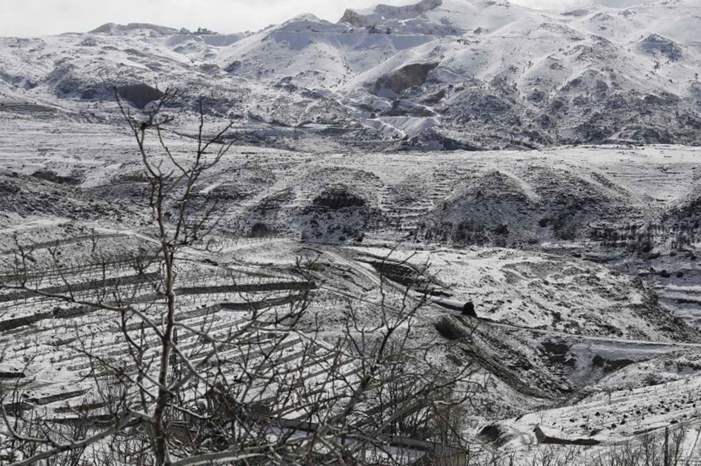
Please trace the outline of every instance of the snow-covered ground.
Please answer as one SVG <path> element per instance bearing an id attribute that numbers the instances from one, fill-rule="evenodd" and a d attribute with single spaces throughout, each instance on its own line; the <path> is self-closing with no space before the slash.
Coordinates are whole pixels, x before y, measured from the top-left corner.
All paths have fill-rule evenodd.
<path id="1" fill-rule="evenodd" d="M 398 245 L 389 260 L 418 267 L 429 263 L 436 298 L 421 314 L 415 328 L 421 339 L 437 342 L 434 357 L 451 370 L 472 360 L 481 367 L 475 379 L 486 388 L 475 393 L 473 410 L 465 413 L 473 433 L 494 422 L 518 433 L 505 449 L 536 445 L 535 424 L 554 437 L 569 439 L 592 438 L 606 444 L 673 421 L 694 421 L 696 414 L 687 388 L 699 383 L 701 348 L 698 243 L 671 244 L 684 218 L 698 190 L 699 150 L 684 146 L 611 147 L 564 147 L 538 151 L 318 154 L 240 145 L 227 156 L 217 171 L 203 179 L 199 191 L 220 199 L 222 220 L 216 256 L 193 254 L 194 269 L 182 272 L 190 288 L 221 281 L 218 266 L 236 272 L 238 283 L 290 283 L 289 271 L 299 256 L 315 259 L 318 283 L 323 284 L 309 310 L 322 327 L 318 337 L 331 340 L 338 334 L 345 299 L 352 297 L 369 304 L 378 299 L 378 261 Z M 94 272 L 79 267 L 87 261 L 86 248 L 95 233 L 116 261 L 108 277 L 129 277 L 119 260 L 150 245 L 139 194 L 138 160 L 129 136 L 117 126 L 53 120 L 2 120 L 0 152 L 2 197 L 0 263 L 12 268 L 14 241 L 34 244 L 36 261 L 46 259 L 45 248 L 60 246 L 76 271 L 70 283 L 89 283 Z M 107 320 L 89 313 L 57 317 L 55 303 L 16 295 L 0 304 L 0 325 L 5 325 L 3 372 L 24 373 L 33 397 L 50 409 L 88 402 L 79 378 L 84 364 L 71 348 L 75 322 L 85 335 L 102 335 L 105 351 L 115 351 L 119 344 Z M 196 309 L 243 301 L 239 293 L 185 296 L 187 319 L 202 319 Z M 482 228 L 483 237 L 426 236 L 427 226 L 439 221 Z M 194 142 L 187 138 L 171 135 L 175 157 L 186 157 Z M 438 330 L 445 319 L 472 336 L 450 340 Z M 286 297 L 287 290 L 247 295 L 263 303 Z M 474 303 L 478 319 L 460 316 L 459 308 L 468 301 Z M 577 227 L 567 236 L 542 218 Z M 598 394 L 612 394 L 605 413 Z M 373 307 L 359 309 L 372 323 Z M 643 418 L 635 412 L 649 409 L 655 414 Z M 614 241 L 601 231 L 622 233 Z M 641 237 L 650 241 L 649 248 L 638 247 Z M 236 317 L 225 312 L 221 325 Z M 313 230 L 315 220 L 328 228 Z"/>
<path id="2" fill-rule="evenodd" d="M 0 38 L 0 276 L 12 271 L 17 243 L 30 247 L 33 264 L 40 269 L 55 247 L 64 254 L 65 276 L 43 276 L 40 288 L 52 290 L 70 283 L 92 289 L 100 286 L 95 277 L 126 280 L 143 302 L 151 296 L 147 277 L 133 277 L 128 262 L 153 248 L 144 193 L 147 188 L 135 144 L 120 118 L 112 92 L 114 85 L 135 114 L 168 85 L 182 90 L 170 111 L 177 117 L 166 137 L 176 160 L 188 157 L 195 147 L 197 98 L 205 94 L 206 124 L 211 130 L 234 120 L 231 151 L 194 189 L 201 199 L 218 201 L 217 254 L 192 250 L 181 272 L 183 319 L 193 326 L 211 318 L 219 331 L 238 325 L 247 302 L 274 308 L 290 304 L 298 277 L 293 270 L 299 257 L 312 261 L 315 284 L 307 325 L 322 346 L 339 335 L 348 299 L 358 300 L 356 310 L 368 325 L 375 322 L 386 269 L 394 292 L 407 285 L 432 297 L 415 322 L 416 341 L 434 344 L 430 357 L 450 371 L 475 363 L 473 402 L 465 413 L 466 429 L 480 449 L 521 452 L 538 448 L 545 438 L 583 445 L 592 451 L 679 423 L 700 430 L 698 387 L 701 382 L 701 148 L 701 90 L 700 5 L 694 0 L 676 0 L 617 8 L 598 5 L 571 11 L 536 11 L 496 0 L 424 0 L 414 5 L 347 12 L 337 24 L 304 15 L 251 34 L 199 34 L 151 25 L 106 25 L 91 32 L 32 39 Z M 27 400 L 57 416 L 90 402 L 90 383 L 82 378 L 90 367 L 75 345 L 88 340 L 107 356 L 118 354 L 123 343 L 114 322 L 86 309 L 66 309 L 57 302 L 7 290 L 0 292 L 0 389 L 18 381 L 27 389 Z M 96 237 L 110 262 L 108 270 L 87 266 Z M 231 280 L 244 288 L 205 293 L 201 289 Z M 284 350 L 294 366 L 298 340 Z M 466 303 L 473 303 L 476 316 L 461 315 Z M 503 433 L 497 446 L 486 431 Z M 701 454 L 689 443 L 684 454 Z M 410 270 L 413 281 L 396 270 Z"/>
<path id="3" fill-rule="evenodd" d="M 198 95 L 208 94 L 206 109 L 214 115 L 243 118 L 238 137 L 244 141 L 261 141 L 287 148 L 353 147 L 366 150 L 380 144 L 392 148 L 539 148 L 571 143 L 629 142 L 698 144 L 701 54 L 698 37 L 700 7 L 695 0 L 650 2 L 619 8 L 596 5 L 571 11 L 543 11 L 487 0 L 435 0 L 399 8 L 381 6 L 366 12 L 348 12 L 335 24 L 306 14 L 251 34 L 200 34 L 152 25 L 106 25 L 90 32 L 29 39 L 0 39 L 0 113 L 62 116 L 83 121 L 105 121 L 114 117 L 112 86 L 117 86 L 141 107 L 153 97 L 154 88 L 174 87 L 181 90 L 180 104 L 193 110 Z"/>

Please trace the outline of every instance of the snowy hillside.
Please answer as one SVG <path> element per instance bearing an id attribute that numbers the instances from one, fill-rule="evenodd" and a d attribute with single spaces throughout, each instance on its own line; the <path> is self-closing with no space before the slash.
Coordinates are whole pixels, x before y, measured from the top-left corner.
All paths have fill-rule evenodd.
<path id="1" fill-rule="evenodd" d="M 474 458 L 454 464 L 605 464 L 614 451 L 633 442 L 668 446 L 669 426 L 685 427 L 678 458 L 701 459 L 701 124 L 701 0 L 595 0 L 579 8 L 534 10 L 501 0 L 418 0 L 412 4 L 345 11 L 336 23 L 306 13 L 259 31 L 220 33 L 145 23 L 105 24 L 86 32 L 36 38 L 0 38 L 0 393 L 15 393 L 3 402 L 3 418 L 24 414 L 66 426 L 83 426 L 78 414 L 100 427 L 108 407 L 94 395 L 106 379 L 92 358 L 130 377 L 132 359 L 164 355 L 172 345 L 192 352 L 153 359 L 176 362 L 172 377 L 207 366 L 216 377 L 204 383 L 201 403 L 189 405 L 165 431 L 191 435 L 187 421 L 213 421 L 218 433 L 234 429 L 239 415 L 261 425 L 257 440 L 324 431 L 323 417 L 347 424 L 346 411 L 322 408 L 329 400 L 348 399 L 364 414 L 398 409 L 374 440 L 412 456 L 400 465 L 437 464 L 428 457 L 451 446 L 443 435 L 450 429 Z M 233 410 L 207 417 L 222 380 L 238 387 L 243 372 L 253 374 L 251 397 L 233 398 Z M 411 445 L 395 445 L 407 414 L 449 411 L 410 432 Z M 454 407 L 414 393 L 418 382 L 442 383 L 454 374 L 460 377 L 431 392 L 466 398 Z M 402 338 L 419 350 L 411 354 L 402 347 L 386 361 L 398 372 L 386 372 L 366 350 L 392 346 Z M 159 337 L 162 343 L 134 355 L 134 335 Z M 289 382 L 295 395 L 289 410 L 277 404 L 284 396 L 269 389 Z M 344 452 L 356 440 L 333 428 L 318 438 L 340 437 Z M 11 437 L 0 427 L 0 464 L 10 457 L 3 447 Z M 222 450 L 246 445 L 217 438 L 212 449 Z M 250 358 L 262 365 L 240 373 L 233 367 Z M 81 297 L 94 295 L 106 300 L 98 308 Z M 152 385 L 172 401 L 166 381 Z M 425 365 L 438 369 L 416 377 L 412 371 Z M 346 392 L 356 378 L 367 392 Z M 270 319 L 239 333 L 263 313 Z M 158 325 L 169 325 L 173 342 L 163 337 Z M 199 375 L 182 393 L 197 393 Z M 152 326 L 137 325 L 132 309 Z M 308 408 L 315 412 L 308 422 L 299 415 Z M 190 231 L 190 236 L 169 238 L 171 232 Z M 313 455 L 298 464 L 322 464 Z M 386 380 L 400 391 L 383 393 Z M 299 382 L 285 378 L 299 367 Z M 167 301 L 172 319 L 159 314 Z M 330 365 L 346 380 L 341 387 Z M 179 449 L 189 443 L 172 436 Z M 259 384 L 260 370 L 271 380 Z M 412 318 L 400 317 L 412 305 Z"/>
<path id="2" fill-rule="evenodd" d="M 701 27 L 701 5 L 692 0 L 650 2 L 643 5 L 620 7 L 599 5 L 568 11 L 535 11 L 498 0 L 424 0 L 414 5 L 395 7 L 381 5 L 366 11 L 348 10 L 336 24 L 306 14 L 252 34 L 218 34 L 207 31 L 194 32 L 147 24 L 106 24 L 88 33 L 29 39 L 2 39 L 0 43 L 0 94 L 3 101 L 36 104 L 58 109 L 70 117 L 94 120 L 110 119 L 112 86 L 139 86 L 126 93 L 141 107 L 156 95 L 151 88 L 178 87 L 184 102 L 192 103 L 193 96 L 207 92 L 209 112 L 242 118 L 239 138 L 251 142 L 262 138 L 288 148 L 293 138 L 314 141 L 311 146 L 332 148 L 334 143 L 364 147 L 381 141 L 389 148 L 467 149 L 532 148 L 562 144 L 622 142 L 698 144 L 701 140 L 701 44 L 697 32 Z"/>
<path id="3" fill-rule="evenodd" d="M 324 154 L 247 146 L 235 148 L 216 170 L 203 177 L 194 189 L 204 198 L 217 203 L 220 219 L 213 252 L 194 250 L 183 275 L 180 299 L 183 321 L 196 325 L 203 309 L 217 309 L 217 326 L 234 326 L 247 304 L 284 310 L 299 276 L 293 272 L 298 257 L 313 261 L 314 292 L 307 322 L 318 341 L 333 341 L 344 326 L 344 296 L 358 298 L 357 312 L 370 324 L 378 318 L 372 303 L 383 295 L 378 283 L 393 287 L 409 284 L 415 292 L 428 292 L 429 300 L 413 324 L 418 342 L 431 344 L 430 356 L 449 372 L 474 363 L 477 371 L 465 382 L 479 387 L 464 415 L 471 448 L 525 458 L 551 445 L 539 433 L 566 443 L 587 439 L 603 448 L 638 436 L 640 430 L 658 431 L 673 422 L 694 421 L 692 435 L 698 431 L 698 385 L 701 378 L 701 276 L 696 206 L 701 166 L 698 149 L 678 146 L 626 147 L 585 147 L 534 152 L 521 151 Z M 95 271 L 84 265 L 95 234 L 113 263 L 109 277 L 126 273 L 120 262 L 131 254 L 143 254 L 152 242 L 144 180 L 131 137 L 109 125 L 40 118 L 3 119 L 0 137 L 0 242 L 0 269 L 12 269 L 15 258 L 11 244 L 17 239 L 32 246 L 32 261 L 42 261 L 58 246 L 73 282 L 96 287 Z M 107 353 L 118 354 L 119 343 L 110 320 L 98 314 L 62 307 L 56 302 L 6 290 L 0 294 L 0 338 L 7 352 L 0 369 L 26 382 L 29 400 L 57 419 L 65 419 L 67 410 L 91 406 L 90 383 L 83 377 L 89 364 L 66 343 L 79 328 L 78 337 L 94 341 Z M 441 221 L 472 226 L 474 235 L 427 236 L 426 224 Z M 197 291 L 222 282 L 224 273 L 235 273 L 236 286 L 254 286 L 252 293 L 236 293 L 237 288 L 204 294 Z M 191 152 L 193 140 L 169 134 L 170 148 L 180 161 Z M 474 304 L 474 317 L 460 311 L 467 302 Z M 491 445 L 493 430 L 500 434 L 496 447 Z M 426 263 L 429 271 L 415 278 Z M 47 278 L 46 290 L 57 285 Z M 698 453 L 691 444 L 685 453 Z M 15 379 L 0 383 L 10 387 Z"/>

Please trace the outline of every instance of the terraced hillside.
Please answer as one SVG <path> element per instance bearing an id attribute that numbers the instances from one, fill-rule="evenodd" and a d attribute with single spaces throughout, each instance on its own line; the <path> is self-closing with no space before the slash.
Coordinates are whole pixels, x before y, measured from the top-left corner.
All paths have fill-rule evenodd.
<path id="1" fill-rule="evenodd" d="M 657 282 L 661 299 L 691 319 L 699 311 L 695 247 L 699 242 L 695 196 L 701 181 L 697 150 L 675 146 L 621 147 L 604 148 L 569 148 L 548 152 L 369 154 L 363 156 L 321 155 L 243 147 L 222 163 L 218 172 L 202 179 L 197 189 L 203 201 L 216 199 L 222 228 L 240 237 L 283 237 L 314 242 L 349 243 L 374 240 L 459 246 L 496 246 L 545 251 L 606 263 L 614 269 Z M 110 126 L 66 122 L 57 128 L 50 121 L 4 120 L 0 158 L 5 168 L 2 220 L 9 229 L 18 219 L 36 217 L 45 221 L 113 216 L 126 225 L 137 226 L 142 222 L 138 207 L 146 186 L 127 134 L 121 135 Z M 172 150 L 184 155 L 191 145 L 189 138 L 173 135 Z"/>
<path id="2" fill-rule="evenodd" d="M 0 463 L 41 464 L 43 448 L 74 452 L 89 444 L 92 464 L 138 464 L 147 451 L 161 451 L 164 464 L 270 464 L 345 464 L 439 466 L 614 464 L 633 449 L 648 455 L 645 465 L 701 462 L 701 59 L 699 0 L 595 0 L 575 9 L 538 10 L 501 0 L 423 0 L 348 11 L 335 23 L 306 14 L 259 31 L 229 34 L 145 24 L 106 24 L 91 31 L 38 38 L 0 38 Z"/>
<path id="3" fill-rule="evenodd" d="M 338 378 L 327 378 L 335 343 L 342 334 L 349 301 L 367 326 L 376 325 L 382 285 L 430 298 L 412 326 L 417 344 L 431 345 L 431 361 L 451 374 L 470 368 L 462 383 L 472 402 L 460 412 L 472 449 L 487 454 L 525 454 L 556 441 L 582 443 L 588 455 L 675 422 L 696 428 L 694 402 L 681 387 L 698 383 L 701 335 L 696 197 L 699 184 L 698 150 L 676 146 L 563 148 L 546 152 L 465 152 L 328 155 L 243 146 L 235 149 L 195 187 L 197 202 L 217 202 L 218 227 L 209 243 L 187 253 L 178 277 L 179 319 L 193 331 L 206 325 L 216 336 L 242 330 L 240 342 L 225 351 L 232 369 L 243 356 L 266 371 L 263 354 L 274 354 L 289 370 L 293 381 L 304 380 L 309 393 L 335 393 L 334 383 L 353 374 L 355 363 L 349 359 L 333 369 Z M 108 296 L 155 313 L 154 266 L 134 269 L 137 263 L 147 264 L 155 245 L 143 194 L 148 188 L 130 137 L 109 125 L 22 119 L 3 120 L 1 137 L 0 264 L 4 284 L 16 283 L 18 243 L 29 252 L 35 293 L 7 288 L 0 295 L 0 340 L 5 350 L 0 366 L 4 390 L 20 386 L 25 395 L 5 402 L 7 411 L 35 412 L 59 422 L 74 422 L 79 412 L 100 420 L 105 408 L 95 401 L 94 368 L 84 352 L 87 347 L 107 361 L 118 360 L 126 345 L 118 318 L 83 305 L 69 305 L 53 296 L 71 290 L 79 297 Z M 253 329 L 244 323 L 257 313 L 278 316 L 307 302 L 306 317 L 292 330 L 274 318 Z M 194 142 L 187 136 L 168 133 L 175 158 L 186 157 Z M 179 336 L 195 362 L 204 349 L 195 332 Z M 482 431 L 491 425 L 511 435 L 497 445 Z M 283 410 L 300 408 L 290 400 L 275 414 L 291 422 Z M 610 408 L 602 412 L 600 393 L 611 394 Z M 251 393 L 250 403 L 270 397 L 262 390 Z M 299 256 L 310 266 L 304 275 L 297 270 Z M 405 445 L 396 447 L 409 455 L 419 454 Z M 59 258 L 60 272 L 46 264 Z M 415 277 L 430 262 L 428 276 Z M 655 413 L 641 417 L 636 412 L 650 409 Z M 127 333 L 137 335 L 140 329 L 133 325 Z M 462 313 L 469 302 L 474 312 Z M 662 406 L 658 400 L 677 400 Z"/>
<path id="4" fill-rule="evenodd" d="M 90 235 L 59 237 L 77 226 L 27 225 L 15 239 L 34 265 L 16 274 L 16 250 L 2 252 L 4 268 L 0 298 L 0 343 L 4 351 L 0 364 L 0 385 L 6 417 L 37 416 L 45 426 L 87 426 L 95 429 L 110 421 L 120 377 L 128 377 L 144 391 L 157 389 L 154 378 L 143 378 L 143 363 L 158 355 L 158 337 L 144 324 L 161 316 L 158 263 L 150 263 L 155 244 L 147 235 L 125 232 L 90 231 Z M 330 415 L 359 416 L 355 411 L 341 411 L 354 397 L 353 387 L 364 377 L 360 359 L 337 349 L 345 328 L 342 319 L 350 294 L 364 289 L 365 315 L 380 307 L 377 288 L 365 287 L 363 281 L 378 284 L 378 278 L 369 272 L 351 284 L 331 284 L 341 266 L 333 260 L 317 263 L 315 279 L 300 271 L 295 255 L 305 253 L 288 243 L 285 260 L 263 266 L 227 256 L 241 251 L 237 248 L 215 256 L 192 251 L 178 269 L 178 354 L 189 366 L 198 368 L 198 378 L 189 384 L 185 393 L 198 399 L 213 379 L 220 386 L 230 387 L 233 402 L 268 429 L 296 434 L 314 432 Z M 387 383 L 405 391 L 408 381 L 394 374 L 391 379 L 375 378 L 363 390 L 361 426 L 402 413 L 406 419 L 431 407 L 425 403 L 388 397 Z M 387 433 L 386 442 L 404 462 L 444 453 L 423 438 L 406 439 Z M 200 442 L 209 438 L 195 417 L 185 417 L 182 422 L 169 424 L 169 433 L 184 442 Z M 133 353 L 136 340 L 147 350 L 137 358 L 124 357 Z M 229 402 L 204 395 L 214 410 Z M 379 316 L 368 315 L 361 325 L 372 327 Z M 138 403 L 138 392 L 126 395 L 125 403 Z M 140 318 L 125 318 L 124 305 Z M 93 446 L 93 454 L 103 454 L 104 445 Z M 45 242 L 24 242 L 44 235 Z M 391 290 L 385 288 L 383 296 L 392 296 Z M 387 455 L 380 450 L 367 454 Z"/>
<path id="5" fill-rule="evenodd" d="M 469 432 L 477 435 L 487 424 L 596 395 L 595 382 L 608 391 L 645 390 L 661 363 L 699 357 L 701 334 L 645 299 L 652 291 L 597 264 L 525 252 L 479 248 L 470 252 L 452 248 L 432 251 L 432 300 L 420 313 L 414 325 L 418 338 L 433 344 L 432 355 L 447 370 L 459 371 L 461 366 L 476 364 L 479 369 L 463 382 L 474 385 L 467 413 Z M 315 386 L 316 377 L 328 372 L 334 353 L 328 350 L 343 330 L 344 304 L 352 297 L 368 326 L 378 317 L 376 307 L 381 270 L 397 287 L 406 284 L 406 267 L 420 268 L 429 253 L 402 248 L 389 263 L 382 259 L 390 252 L 387 248 L 304 245 L 289 239 L 253 239 L 230 242 L 222 237 L 217 256 L 195 254 L 181 274 L 179 320 L 188 328 L 208 328 L 210 337 L 229 335 L 242 327 L 239 343 L 219 355 L 232 363 L 233 378 L 238 357 L 254 362 L 275 355 L 296 376 L 324 394 L 335 393 L 331 385 Z M 7 351 L 2 363 L 4 388 L 22 387 L 22 397 L 5 405 L 8 412 L 34 410 L 58 422 L 72 422 L 78 412 L 98 420 L 103 411 L 92 390 L 94 363 L 84 355 L 87 349 L 109 362 L 125 352 L 120 320 L 88 307 L 67 306 L 51 296 L 71 289 L 78 297 L 119 290 L 119 297 L 153 312 L 153 273 L 147 269 L 134 274 L 134 256 L 146 257 L 153 247 L 147 235 L 126 231 L 96 230 L 70 222 L 62 225 L 26 224 L 17 239 L 42 238 L 30 247 L 36 265 L 37 293 L 7 291 L 2 294 L 2 342 Z M 270 316 L 289 312 L 305 290 L 312 292 L 307 319 L 292 334 L 275 321 L 253 329 L 245 324 L 255 312 L 265 311 Z M 656 381 L 655 391 L 676 390 L 679 383 L 693 383 L 694 363 L 668 369 L 672 382 Z M 49 258 L 58 247 L 68 259 L 60 275 L 47 274 L 40 265 Z M 179 345 L 191 352 L 191 361 L 197 362 L 202 350 L 196 334 L 183 334 Z M 313 258 L 313 283 L 294 272 L 296 256 Z M 91 248 L 96 242 L 116 256 L 99 255 L 108 266 L 90 267 Z M 460 308 L 468 299 L 476 305 L 477 319 L 461 315 Z M 352 360 L 338 366 L 336 360 L 332 368 L 345 376 L 354 372 Z M 490 450 L 489 442 L 476 435 L 473 447 Z M 12 270 L 14 256 L 10 250 L 4 252 L 6 270 Z M 265 391 L 251 393 L 250 403 L 266 398 Z M 530 435 L 531 426 L 522 423 L 513 428 Z M 681 414 L 671 408 L 659 423 Z M 614 440 L 630 436 L 635 432 L 617 431 Z M 596 438 L 604 445 L 610 440 L 605 433 Z M 15 277 L 5 275 L 2 282 L 10 284 Z M 638 294 L 639 308 L 629 295 Z M 560 435 L 581 435 L 566 429 Z M 421 292 L 421 280 L 411 287 Z M 127 330 L 139 334 L 138 324 Z M 597 280 L 581 280 L 581 273 Z M 563 298 L 578 306 L 569 308 Z M 508 447 L 522 448 L 522 441 Z M 558 428 L 554 420 L 548 431 Z"/>

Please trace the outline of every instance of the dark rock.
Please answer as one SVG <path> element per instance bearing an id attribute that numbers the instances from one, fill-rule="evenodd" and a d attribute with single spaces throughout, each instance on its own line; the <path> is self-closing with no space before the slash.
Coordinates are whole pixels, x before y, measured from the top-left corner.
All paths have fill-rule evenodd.
<path id="1" fill-rule="evenodd" d="M 452 341 L 469 338 L 469 333 L 459 321 L 447 316 L 444 316 L 439 320 L 434 325 L 439 334 L 445 338 Z"/>
<path id="2" fill-rule="evenodd" d="M 117 91 L 121 97 L 139 109 L 145 108 L 149 103 L 159 99 L 163 96 L 163 93 L 159 90 L 145 84 L 131 84 L 117 87 Z"/>
<path id="3" fill-rule="evenodd" d="M 313 200 L 312 206 L 327 208 L 333 210 L 337 210 L 345 208 L 360 207 L 364 207 L 367 205 L 367 201 L 359 195 L 352 192 L 350 190 L 347 186 L 339 184 L 327 188 Z"/>
<path id="4" fill-rule="evenodd" d="M 679 61 L 682 57 L 682 50 L 680 46 L 670 39 L 656 34 L 651 34 L 640 42 L 640 46 L 643 51 L 649 54 L 655 55 L 658 54 L 663 56 L 672 61 Z"/>
<path id="5" fill-rule="evenodd" d="M 408 89 L 419 86 L 425 83 L 430 72 L 438 66 L 438 63 L 431 63 L 421 64 L 407 65 L 387 75 L 383 76 L 376 81 L 374 91 L 377 94 L 381 94 L 385 91 L 388 90 L 395 94 L 399 94 Z"/>
<path id="6" fill-rule="evenodd" d="M 613 360 L 609 360 L 602 357 L 599 354 L 593 357 L 592 363 L 594 367 L 601 368 L 604 372 L 609 373 L 625 367 L 633 363 L 633 361 L 627 359 Z"/>
<path id="7" fill-rule="evenodd" d="M 259 222 L 253 225 L 249 233 L 249 236 L 255 238 L 263 238 L 270 235 L 271 231 L 269 227 L 265 223 Z"/>
<path id="8" fill-rule="evenodd" d="M 588 438 L 560 438 L 546 434 L 539 425 L 534 429 L 534 433 L 540 444 L 572 445 L 590 446 L 599 445 L 600 443 L 599 441 L 594 439 Z"/>
<path id="9" fill-rule="evenodd" d="M 474 304 L 471 302 L 467 302 L 463 307 L 462 311 L 462 315 L 469 317 L 478 318 L 475 308 Z"/>
<path id="10" fill-rule="evenodd" d="M 53 172 L 49 170 L 40 170 L 32 174 L 33 177 L 59 184 L 77 185 L 81 183 L 79 178 L 68 176 L 60 176 Z"/>

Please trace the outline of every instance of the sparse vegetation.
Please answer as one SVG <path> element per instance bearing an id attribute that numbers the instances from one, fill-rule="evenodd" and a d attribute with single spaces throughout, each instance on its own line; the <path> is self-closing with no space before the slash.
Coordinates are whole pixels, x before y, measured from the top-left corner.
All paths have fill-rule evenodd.
<path id="1" fill-rule="evenodd" d="M 257 32 L 227 34 L 142 23 L 106 24 L 90 32 L 31 38 L 0 38 L 0 466 L 177 466 L 223 464 L 239 466 L 691 466 L 701 459 L 701 270 L 699 266 L 701 102 L 697 40 L 701 7 L 695 0 L 679 0 L 603 8 L 598 1 L 574 11 L 537 11 L 504 1 L 418 0 L 412 4 L 346 12 L 337 24 L 307 14 Z"/>

